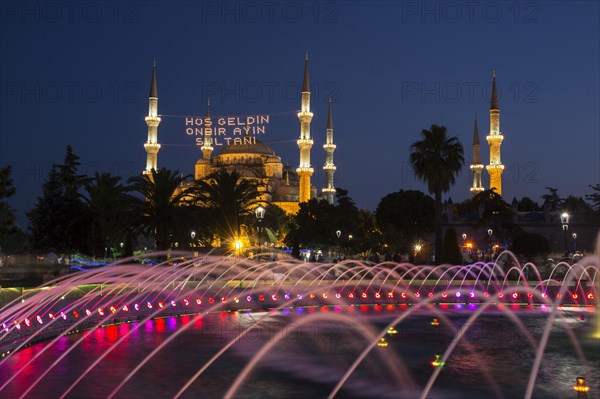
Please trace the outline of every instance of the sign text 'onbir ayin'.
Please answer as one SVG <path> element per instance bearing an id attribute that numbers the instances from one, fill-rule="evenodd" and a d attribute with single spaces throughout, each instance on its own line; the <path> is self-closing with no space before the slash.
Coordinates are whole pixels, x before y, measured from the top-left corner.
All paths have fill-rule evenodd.
<path id="1" fill-rule="evenodd" d="M 185 131 L 188 136 L 195 136 L 195 145 L 202 146 L 206 136 L 210 137 L 212 146 L 232 145 L 243 144 L 255 144 L 257 135 L 265 135 L 266 127 L 269 123 L 270 119 L 269 115 L 252 115 L 254 116 L 232 117 L 213 117 L 209 118 L 193 117 L 185 117 Z"/>

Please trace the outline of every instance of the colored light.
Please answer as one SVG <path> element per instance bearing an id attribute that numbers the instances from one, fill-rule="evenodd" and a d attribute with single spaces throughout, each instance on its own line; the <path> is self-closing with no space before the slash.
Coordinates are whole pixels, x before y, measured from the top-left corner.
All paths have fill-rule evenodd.
<path id="1" fill-rule="evenodd" d="M 186 299 L 183 300 L 185 306 L 188 306 L 189 305 L 189 301 Z"/>
<path id="2" fill-rule="evenodd" d="M 148 309 L 152 309 L 153 307 L 151 303 L 149 302 L 147 302 L 147 305 Z"/>
<path id="3" fill-rule="evenodd" d="M 275 294 L 274 293 L 271 297 L 271 298 L 273 301 L 277 301 L 277 295 Z"/>
<path id="4" fill-rule="evenodd" d="M 490 296 L 489 295 L 489 294 L 486 290 L 484 293 L 485 298 L 486 297 Z"/>
<path id="5" fill-rule="evenodd" d="M 209 302 L 210 304 L 214 304 L 215 302 L 214 298 L 210 297 L 212 298 L 209 298 Z"/>
<path id="6" fill-rule="evenodd" d="M 447 298 L 447 293 L 445 292 L 443 292 L 442 295 L 443 298 Z"/>
<path id="7" fill-rule="evenodd" d="M 431 323 L 432 326 L 439 326 L 440 324 L 437 318 L 434 318 Z"/>
<path id="8" fill-rule="evenodd" d="M 341 294 L 340 293 L 336 293 L 335 296 L 338 300 L 339 299 L 341 298 Z"/>
<path id="9" fill-rule="evenodd" d="M 201 305 L 202 303 L 201 299 L 199 298 L 197 298 L 196 301 L 197 305 Z"/>
<path id="10" fill-rule="evenodd" d="M 367 293 L 365 292 L 364 291 L 361 295 L 362 298 L 365 299 L 367 298 Z"/>
<path id="11" fill-rule="evenodd" d="M 249 303 L 252 299 L 250 295 L 249 294 L 246 298 L 246 299 Z"/>
<path id="12" fill-rule="evenodd" d="M 97 312 L 98 312 L 99 315 L 103 316 L 104 314 L 104 312 L 102 308 L 99 308 Z"/>
<path id="13" fill-rule="evenodd" d="M 533 293 L 529 292 L 528 291 L 527 296 L 528 298 L 532 298 L 533 297 Z"/>
<path id="14" fill-rule="evenodd" d="M 64 320 L 68 319 L 67 318 L 66 314 L 63 312 L 61 312 L 60 315 L 63 319 Z"/>
<path id="15" fill-rule="evenodd" d="M 164 308 L 164 306 L 163 302 L 159 302 L 158 304 L 159 308 Z"/>
<path id="16" fill-rule="evenodd" d="M 88 309 L 87 308 L 85 312 L 87 316 L 90 316 L 92 314 L 90 310 Z"/>
<path id="17" fill-rule="evenodd" d="M 387 347 L 388 345 L 388 344 L 384 337 L 380 338 L 380 340 L 377 345 L 381 347 Z"/>
<path id="18" fill-rule="evenodd" d="M 22 329 L 21 328 L 20 324 L 15 321 L 16 325 L 15 323 L 15 328 L 18 330 Z"/>
<path id="19" fill-rule="evenodd" d="M 420 292 L 417 291 L 415 294 L 415 297 L 419 298 L 420 296 Z"/>
<path id="20" fill-rule="evenodd" d="M 236 304 L 239 303 L 239 299 L 236 295 L 234 298 L 234 301 Z"/>
<path id="21" fill-rule="evenodd" d="M 284 298 L 285 300 L 289 300 L 290 299 L 290 295 L 288 294 L 284 294 Z"/>
<path id="22" fill-rule="evenodd" d="M 576 385 L 573 386 L 573 389 L 578 392 L 588 392 L 590 387 L 585 384 L 585 379 L 582 377 L 577 377 L 576 380 Z"/>
<path id="23" fill-rule="evenodd" d="M 227 297 L 222 297 L 221 300 L 222 303 L 225 303 L 227 301 Z"/>
<path id="24" fill-rule="evenodd" d="M 111 313 L 114 313 L 112 314 L 116 313 L 116 308 L 113 306 L 112 305 L 109 309 Z"/>
<path id="25" fill-rule="evenodd" d="M 174 307 L 176 306 L 176 302 L 175 301 L 171 301 L 171 306 Z"/>
<path id="26" fill-rule="evenodd" d="M 354 296 L 353 292 L 350 292 L 348 295 L 349 298 L 352 299 L 354 298 Z"/>
<path id="27" fill-rule="evenodd" d="M 2 325 L 5 332 L 8 332 L 9 330 L 5 323 L 2 324 L 4 325 Z"/>
<path id="28" fill-rule="evenodd" d="M 392 291 L 388 292 L 388 298 L 394 298 L 394 293 L 395 292 Z"/>
<path id="29" fill-rule="evenodd" d="M 578 299 L 578 294 L 577 293 L 573 293 L 572 296 L 573 299 Z"/>
<path id="30" fill-rule="evenodd" d="M 259 301 L 262 301 L 260 302 L 264 301 L 264 295 L 260 295 L 259 297 Z"/>
<path id="31" fill-rule="evenodd" d="M 518 293 L 514 292 L 512 295 L 513 300 L 514 299 L 517 299 L 518 297 Z"/>
<path id="32" fill-rule="evenodd" d="M 125 304 L 122 308 L 122 309 L 124 312 L 128 312 L 129 310 L 128 306 L 126 305 Z"/>
<path id="33" fill-rule="evenodd" d="M 433 297 L 434 293 L 433 292 L 429 292 L 428 295 L 429 297 Z"/>
<path id="34" fill-rule="evenodd" d="M 381 297 L 380 293 L 378 292 L 376 292 L 375 297 L 376 299 L 380 299 Z"/>
<path id="35" fill-rule="evenodd" d="M 39 324 L 43 324 L 43 320 L 42 320 L 41 316 L 38 315 L 36 318 Z"/>
<path id="36" fill-rule="evenodd" d="M 460 292 L 456 292 L 455 296 L 456 294 L 456 297 L 461 297 L 461 293 Z"/>
<path id="37" fill-rule="evenodd" d="M 504 298 L 504 294 L 502 293 L 498 293 L 498 297 L 500 298 Z"/>
<path id="38" fill-rule="evenodd" d="M 315 298 L 315 294 L 314 293 L 310 293 L 309 297 L 311 298 L 309 299 L 314 299 Z"/>
<path id="39" fill-rule="evenodd" d="M 542 293 L 542 298 L 547 298 L 547 293 L 545 292 Z"/>
<path id="40" fill-rule="evenodd" d="M 302 300 L 303 298 L 304 297 L 300 294 L 297 294 L 297 296 L 298 300 Z"/>
<path id="41" fill-rule="evenodd" d="M 590 300 L 593 300 L 594 298 L 594 296 L 591 292 L 587 294 L 587 298 Z"/>
<path id="42" fill-rule="evenodd" d="M 390 327 L 387 331 L 388 334 L 393 335 L 397 333 L 397 331 L 394 327 Z"/>
<path id="43" fill-rule="evenodd" d="M 327 293 L 323 293 L 322 296 L 325 300 L 326 299 L 328 298 L 328 294 Z"/>
<path id="44" fill-rule="evenodd" d="M 558 299 L 562 298 L 562 293 L 561 295 L 560 293 L 556 295 L 556 298 L 560 298 Z"/>
<path id="45" fill-rule="evenodd" d="M 402 298 L 405 299 L 406 299 L 406 292 L 402 292 L 401 295 Z"/>
<path id="46" fill-rule="evenodd" d="M 443 367 L 445 364 L 445 362 L 442 362 L 440 358 L 440 355 L 436 354 L 435 357 L 435 358 L 430 364 L 435 367 Z"/>
<path id="47" fill-rule="evenodd" d="M 76 311 L 74 311 L 72 312 L 74 317 L 77 318 L 79 317 L 79 313 Z M 54 319 L 54 317 L 50 317 L 53 319 Z"/>
<path id="48" fill-rule="evenodd" d="M 475 298 L 475 293 L 474 292 L 470 292 L 469 296 L 471 297 L 469 298 Z"/>
<path id="49" fill-rule="evenodd" d="M 139 306 L 136 302 L 136 304 L 134 304 L 134 309 L 137 311 L 139 311 Z"/>
<path id="50" fill-rule="evenodd" d="M 48 315 L 50 319 L 54 320 L 55 318 L 55 317 L 52 313 L 48 313 L 50 314 Z"/>

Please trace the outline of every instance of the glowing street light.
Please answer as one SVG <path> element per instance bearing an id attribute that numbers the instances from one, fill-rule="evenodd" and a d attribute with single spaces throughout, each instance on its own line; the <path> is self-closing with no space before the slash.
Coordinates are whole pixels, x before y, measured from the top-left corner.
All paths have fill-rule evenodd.
<path id="1" fill-rule="evenodd" d="M 262 222 L 264 218 L 265 214 L 265 208 L 260 205 L 255 209 L 255 214 L 259 224 L 258 229 L 258 240 L 259 250 L 261 246 L 261 238 Z"/>
<path id="2" fill-rule="evenodd" d="M 487 232 L 489 237 L 489 257 L 491 261 L 492 255 L 492 241 L 493 229 L 489 228 Z"/>
<path id="3" fill-rule="evenodd" d="M 577 234 L 575 233 L 573 233 L 572 236 L 573 240 L 573 244 L 574 252 L 578 251 L 577 250 L 576 242 L 577 238 Z"/>
<path id="4" fill-rule="evenodd" d="M 565 257 L 568 253 L 567 235 L 568 230 L 568 226 L 570 217 L 569 213 L 565 212 L 561 213 L 560 218 L 564 235 L 564 239 Z"/>

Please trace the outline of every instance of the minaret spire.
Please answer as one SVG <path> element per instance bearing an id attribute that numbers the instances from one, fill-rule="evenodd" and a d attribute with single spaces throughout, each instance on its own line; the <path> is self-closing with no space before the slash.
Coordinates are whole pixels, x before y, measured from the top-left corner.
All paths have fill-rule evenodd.
<path id="1" fill-rule="evenodd" d="M 475 113 L 474 127 L 473 144 L 473 161 L 470 166 L 470 168 L 473 173 L 473 183 L 470 189 L 471 194 L 474 196 L 484 190 L 482 183 L 482 172 L 484 167 L 481 163 L 480 156 L 480 144 L 478 127 L 477 122 L 477 117 Z"/>
<path id="2" fill-rule="evenodd" d="M 297 142 L 300 152 L 300 161 L 297 170 L 300 179 L 299 186 L 299 202 L 305 202 L 311 199 L 311 177 L 314 171 L 310 163 L 310 151 L 313 144 L 310 132 L 310 125 L 313 115 L 310 111 L 310 90 L 308 70 L 308 53 L 307 51 L 305 62 L 303 86 L 302 87 L 302 96 L 301 111 L 297 114 L 300 121 L 300 137 Z"/>
<path id="3" fill-rule="evenodd" d="M 207 109 L 206 116 L 204 120 L 204 137 L 203 144 L 201 148 L 202 153 L 205 160 L 210 160 L 211 154 L 213 150 L 212 143 L 212 123 L 210 113 L 210 99 L 208 96 L 207 101 Z"/>
<path id="4" fill-rule="evenodd" d="M 500 119 L 500 113 L 496 83 L 496 72 L 494 68 L 493 72 L 492 93 L 490 108 L 490 132 L 487 138 L 490 151 L 490 164 L 485 167 L 490 177 L 490 189 L 494 189 L 497 194 L 502 195 L 502 175 L 504 168 L 504 166 L 501 161 L 501 153 L 500 148 L 503 141 L 503 137 L 499 129 Z"/>
<path id="5" fill-rule="evenodd" d="M 156 73 L 156 60 L 154 60 L 150 87 L 149 100 L 149 108 L 148 115 L 145 119 L 148 129 L 148 137 L 147 142 L 143 145 L 147 153 L 147 158 L 146 167 L 143 172 L 145 174 L 150 174 L 152 170 L 157 170 L 157 155 L 160 149 L 161 145 L 158 143 L 157 132 L 161 119 L 158 115 L 158 95 Z"/>
<path id="6" fill-rule="evenodd" d="M 323 167 L 325 175 L 325 188 L 323 189 L 323 193 L 326 197 L 329 203 L 333 205 L 335 192 L 334 181 L 333 177 L 336 167 L 333 160 L 333 156 L 336 146 L 333 142 L 333 125 L 332 120 L 331 97 L 329 97 L 328 112 L 328 118 L 326 132 L 326 142 L 323 146 L 326 155 L 325 164 Z"/>

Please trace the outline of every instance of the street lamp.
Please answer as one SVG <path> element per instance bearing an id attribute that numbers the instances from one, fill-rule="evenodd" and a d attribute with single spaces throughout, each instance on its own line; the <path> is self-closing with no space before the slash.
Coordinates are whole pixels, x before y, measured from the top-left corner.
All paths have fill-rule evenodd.
<path id="1" fill-rule="evenodd" d="M 194 245 L 196 234 L 196 232 L 195 231 L 191 231 L 190 236 L 191 237 L 190 248 L 192 248 L 196 245 Z"/>
<path id="2" fill-rule="evenodd" d="M 576 243 L 577 235 L 578 234 L 574 233 L 572 235 L 573 240 L 573 244 L 574 252 L 578 251 L 577 250 Z"/>
<path id="3" fill-rule="evenodd" d="M 564 239 L 565 257 L 568 253 L 567 240 L 568 229 L 568 225 L 570 216 L 567 212 L 563 212 L 562 214 L 561 212 L 560 218 L 564 235 Z"/>
<path id="4" fill-rule="evenodd" d="M 264 218 L 265 212 L 265 208 L 260 205 L 255 209 L 255 214 L 257 219 L 258 219 L 259 224 L 258 229 L 258 242 L 259 248 L 260 250 L 261 243 L 261 239 L 262 221 Z"/>
<path id="5" fill-rule="evenodd" d="M 489 237 L 489 258 L 491 261 L 492 255 L 492 241 L 493 229 L 489 228 L 487 232 Z"/>

